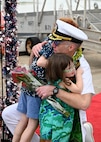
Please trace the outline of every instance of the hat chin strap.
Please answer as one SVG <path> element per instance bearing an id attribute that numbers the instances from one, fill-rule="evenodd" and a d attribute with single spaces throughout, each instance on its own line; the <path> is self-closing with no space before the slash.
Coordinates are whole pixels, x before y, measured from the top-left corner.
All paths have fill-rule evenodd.
<path id="1" fill-rule="evenodd" d="M 76 43 L 80 43 L 80 44 L 84 41 L 80 40 L 79 40 L 68 35 L 66 35 L 62 33 L 60 33 L 60 32 L 56 30 L 56 31 L 51 34 L 52 35 L 48 37 L 52 40 L 63 40 L 70 41 Z"/>
<path id="2" fill-rule="evenodd" d="M 64 37 L 56 34 L 56 33 L 53 32 L 52 35 L 59 40 L 64 40 L 71 41 L 73 39 L 69 37 Z"/>

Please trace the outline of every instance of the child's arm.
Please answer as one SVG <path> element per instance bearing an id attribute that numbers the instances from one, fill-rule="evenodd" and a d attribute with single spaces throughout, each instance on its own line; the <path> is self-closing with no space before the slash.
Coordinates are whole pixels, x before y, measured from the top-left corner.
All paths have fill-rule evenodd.
<path id="1" fill-rule="evenodd" d="M 51 42 L 50 41 L 48 42 L 49 41 L 44 41 L 43 44 L 43 48 L 40 52 L 40 56 L 41 55 L 37 61 L 37 66 L 46 68 L 47 62 L 47 58 L 51 56 L 53 53 L 53 48 L 51 46 Z"/>
<path id="2" fill-rule="evenodd" d="M 48 61 L 44 56 L 42 56 L 38 59 L 37 64 L 37 66 L 44 67 L 44 69 L 47 65 Z"/>
<path id="3" fill-rule="evenodd" d="M 34 56 L 35 57 L 40 57 L 40 56 L 39 52 L 44 48 L 46 43 L 49 43 L 46 41 L 41 42 L 43 43 L 39 43 L 33 46 L 29 59 L 29 66 L 32 64 Z"/>
<path id="4" fill-rule="evenodd" d="M 40 56 L 37 62 L 37 65 L 41 67 L 44 67 L 45 68 L 47 64 L 47 60 L 43 55 L 41 56 Z M 34 56 L 35 56 L 33 52 L 31 52 L 29 59 L 29 66 L 32 64 Z"/>
<path id="5" fill-rule="evenodd" d="M 83 81 L 82 77 L 83 71 L 81 68 L 78 68 L 76 74 L 76 84 L 74 83 L 70 80 L 68 81 L 72 84 L 70 86 L 66 85 L 66 80 L 65 83 L 65 87 L 68 89 L 72 92 L 77 93 L 81 93 L 83 88 Z"/>

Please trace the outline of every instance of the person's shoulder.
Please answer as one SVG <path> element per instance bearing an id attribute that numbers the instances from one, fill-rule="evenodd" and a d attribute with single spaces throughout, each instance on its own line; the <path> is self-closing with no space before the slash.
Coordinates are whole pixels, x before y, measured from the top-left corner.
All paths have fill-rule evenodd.
<path id="1" fill-rule="evenodd" d="M 90 67 L 89 63 L 88 62 L 84 56 L 83 53 L 79 60 L 80 62 L 80 66 L 83 67 Z"/>
<path id="2" fill-rule="evenodd" d="M 88 63 L 88 62 L 83 54 L 82 55 L 79 60 L 81 64 L 82 63 Z"/>

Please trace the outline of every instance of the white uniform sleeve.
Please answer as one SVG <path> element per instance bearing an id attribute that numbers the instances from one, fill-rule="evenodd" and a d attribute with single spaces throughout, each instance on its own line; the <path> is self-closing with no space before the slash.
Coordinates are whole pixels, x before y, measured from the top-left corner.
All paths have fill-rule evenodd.
<path id="1" fill-rule="evenodd" d="M 83 73 L 83 77 L 82 75 L 83 79 L 83 89 L 82 94 L 93 93 L 94 94 L 95 93 L 93 85 L 92 76 L 90 67 L 88 63 L 84 57 L 83 55 L 80 59 L 80 66 L 83 70 L 84 72 Z"/>
<path id="2" fill-rule="evenodd" d="M 84 71 L 82 76 L 83 78 L 83 86 L 82 95 L 90 93 L 94 94 L 95 93 L 93 85 L 92 76 L 90 67 L 88 63 L 84 57 L 84 55 L 82 55 L 82 57 L 80 59 L 80 66 L 83 70 Z M 81 141 L 85 142 L 85 138 L 86 132 L 83 125 L 84 122 L 87 121 L 86 112 L 82 110 L 79 110 L 80 120 L 81 124 L 82 134 L 83 140 Z"/>

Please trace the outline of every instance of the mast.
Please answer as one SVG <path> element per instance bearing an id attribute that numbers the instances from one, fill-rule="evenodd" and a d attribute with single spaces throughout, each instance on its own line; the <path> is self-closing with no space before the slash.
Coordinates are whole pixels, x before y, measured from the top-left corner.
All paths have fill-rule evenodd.
<path id="1" fill-rule="evenodd" d="M 76 12 L 78 9 L 78 5 L 79 7 L 80 0 L 77 1 Z"/>
<path id="2" fill-rule="evenodd" d="M 54 23 L 55 22 L 57 18 L 56 15 L 56 0 L 54 0 L 54 13 L 55 18 L 54 21 L 55 19 Z"/>
<path id="3" fill-rule="evenodd" d="M 84 19 L 83 26 L 84 28 L 86 25 L 86 8 L 87 4 L 86 0 L 84 0 L 84 17 L 83 21 Z"/>
<path id="4" fill-rule="evenodd" d="M 68 0 L 66 0 L 66 1 L 68 8 L 71 18 L 73 18 L 72 9 L 72 7 L 70 7 Z M 73 0 L 70 0 L 70 4 L 72 5 L 71 1 Z"/>
<path id="5" fill-rule="evenodd" d="M 35 0 L 33 0 L 33 12 L 35 12 Z"/>

